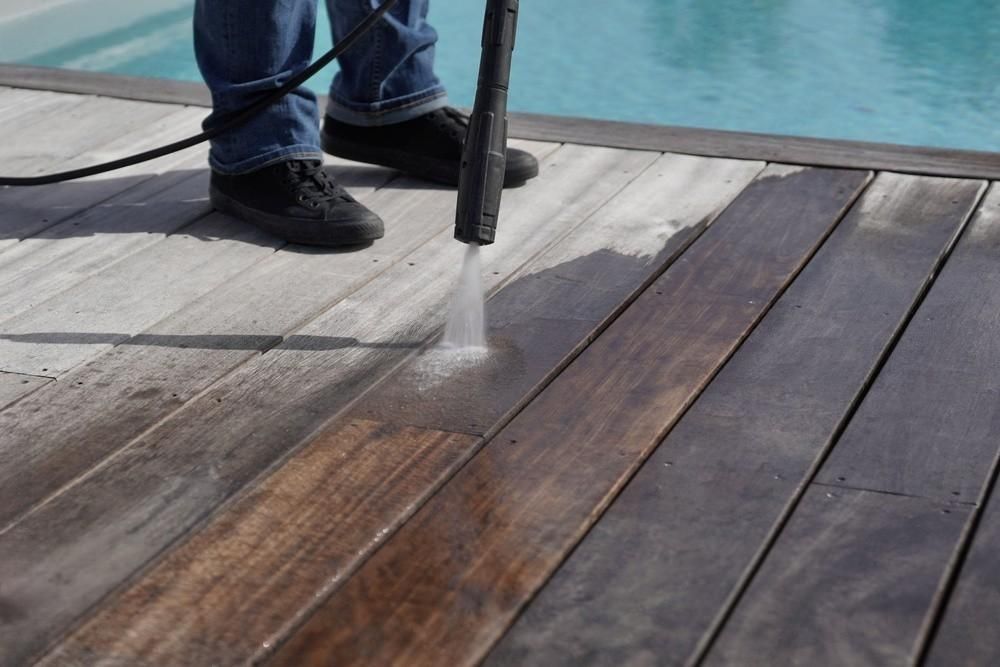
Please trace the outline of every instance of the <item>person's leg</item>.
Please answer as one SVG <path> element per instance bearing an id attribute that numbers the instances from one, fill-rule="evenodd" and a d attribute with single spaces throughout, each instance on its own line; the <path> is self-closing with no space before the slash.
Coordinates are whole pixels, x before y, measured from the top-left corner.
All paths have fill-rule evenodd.
<path id="1" fill-rule="evenodd" d="M 310 64 L 313 49 L 317 4 L 315 0 L 196 0 L 194 26 L 194 45 L 199 68 L 212 93 L 213 111 L 205 123 L 206 128 L 215 127 L 230 114 L 258 100 L 263 93 L 273 90 Z M 280 161 L 292 159 L 322 159 L 318 128 L 318 109 L 315 95 L 306 88 L 299 88 L 240 128 L 223 135 L 212 142 L 210 163 L 214 171 L 225 174 L 246 173 Z"/>
<path id="2" fill-rule="evenodd" d="M 434 49 L 438 33 L 426 22 L 429 0 L 400 0 L 385 19 L 340 59 L 341 71 L 333 82 L 322 133 L 322 146 L 326 152 L 343 158 L 390 167 L 431 180 L 452 185 L 458 184 L 462 149 L 469 122 L 466 115 L 447 106 L 446 92 L 434 72 Z M 381 0 L 327 0 L 335 41 L 362 20 Z M 505 184 L 519 184 L 538 174 L 538 163 L 530 153 L 510 148 L 507 155 Z"/>
<path id="3" fill-rule="evenodd" d="M 333 246 L 367 243 L 383 236 L 383 222 L 336 184 L 322 168 L 317 101 L 313 92 L 300 87 L 242 126 L 213 139 L 209 160 L 211 166 L 210 199 L 214 207 L 294 243 Z M 195 47 L 199 67 L 212 93 L 213 111 L 205 123 L 206 128 L 218 127 L 231 113 L 246 108 L 308 66 L 312 56 L 318 0 L 195 0 Z"/>
<path id="4" fill-rule="evenodd" d="M 434 58 L 437 33 L 427 21 L 429 0 L 400 0 L 386 16 L 339 59 L 340 71 L 336 76 L 331 87 L 327 115 L 340 122 L 362 126 L 374 126 L 398 123 L 418 117 L 447 105 L 446 91 L 434 72 Z M 326 0 L 335 44 L 347 34 L 380 4 L 380 0 Z"/>

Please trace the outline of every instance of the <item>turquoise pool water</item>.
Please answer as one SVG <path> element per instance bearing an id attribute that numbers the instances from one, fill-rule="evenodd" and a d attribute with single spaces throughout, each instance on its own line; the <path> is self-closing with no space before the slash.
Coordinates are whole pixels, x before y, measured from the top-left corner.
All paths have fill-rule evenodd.
<path id="1" fill-rule="evenodd" d="M 1000 3 L 990 0 L 540 0 L 524 0 L 512 84 L 511 107 L 516 110 L 711 128 L 1000 151 Z M 108 32 L 65 42 L 22 60 L 35 64 L 198 81 L 190 39 L 190 7 L 174 7 Z M 430 16 L 440 35 L 437 69 L 456 103 L 470 105 L 475 83 L 483 2 L 437 0 Z M 324 19 L 316 52 L 331 44 Z"/>

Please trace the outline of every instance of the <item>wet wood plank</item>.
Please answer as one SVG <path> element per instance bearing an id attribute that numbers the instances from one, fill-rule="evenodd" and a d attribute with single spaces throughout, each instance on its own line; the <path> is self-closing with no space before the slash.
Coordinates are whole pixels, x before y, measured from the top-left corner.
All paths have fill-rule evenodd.
<path id="1" fill-rule="evenodd" d="M 450 214 L 441 232 L 401 262 L 296 332 L 296 336 L 234 371 L 101 467 L 0 535 L 0 551 L 8 553 L 18 575 L 5 589 L 22 616 L 0 629 L 0 657 L 15 660 L 43 649 L 91 606 L 271 464 L 275 463 L 406 357 L 442 325 L 462 248 L 452 237 Z M 504 233 L 483 255 L 487 289 L 493 290 L 531 259 L 577 227 L 655 160 L 658 154 L 566 146 L 552 154 L 538 179 L 505 194 Z M 114 544 L 114 560 L 103 557 Z"/>
<path id="2" fill-rule="evenodd" d="M 697 651 L 788 505 L 845 419 L 972 210 L 980 192 L 980 182 L 881 174 L 813 259 L 542 592 L 492 654 L 489 664 L 572 664 L 577 661 L 616 662 L 631 654 L 675 664 L 686 663 Z"/>
<path id="3" fill-rule="evenodd" d="M 997 451 L 1000 433 L 1000 338 L 995 334 L 1000 328 L 1000 267 L 996 260 L 1000 245 L 1000 187 L 994 185 L 880 376 L 817 478 L 824 483 L 940 499 L 973 502 L 980 496 Z"/>
<path id="4" fill-rule="evenodd" d="M 21 240 L 40 233 L 81 212 L 167 171 L 183 169 L 203 161 L 207 151 L 202 147 L 194 147 L 183 152 L 109 173 L 70 182 L 34 187 L 0 189 L 0 205 L 5 213 L 0 220 L 0 263 L 5 261 L 4 254 Z M 203 112 L 199 110 L 181 109 L 129 132 L 127 128 L 101 144 L 85 148 L 62 160 L 41 160 L 45 170 L 65 170 L 110 160 L 181 139 L 198 131 Z M 14 173 L 6 165 L 0 152 L 0 169 L 6 174 Z"/>
<path id="5" fill-rule="evenodd" d="M 480 659 L 601 512 L 638 464 L 644 459 L 829 233 L 866 179 L 866 174 L 772 166 L 737 198 L 708 230 L 588 348 L 556 378 L 332 596 L 274 657 L 275 664 L 390 664 L 397 661 L 413 665 L 473 664 Z"/>
<path id="6" fill-rule="evenodd" d="M 0 442 L 0 526 L 5 525 L 170 414 L 234 368 L 283 341 L 298 328 L 386 270 L 447 226 L 448 214 L 454 207 L 454 194 L 410 179 L 399 179 L 379 190 L 393 175 L 392 171 L 359 166 L 345 161 L 331 170 L 364 202 L 383 217 L 387 225 L 386 236 L 375 246 L 361 252 L 334 253 L 289 245 L 173 315 L 65 377 L 63 381 L 9 411 L 0 412 L 0 429 L 7 434 Z M 337 346 L 345 343 L 335 338 L 295 338 L 286 342 L 299 347 L 318 341 Z M 519 144 L 543 156 L 556 148 L 554 144 Z M 50 417 L 58 409 L 61 419 Z"/>
<path id="7" fill-rule="evenodd" d="M 479 438 L 450 434 L 441 455 L 400 458 L 400 452 L 410 452 L 413 427 L 405 422 L 423 423 L 422 409 L 433 415 L 442 402 L 458 403 L 490 429 L 570 357 L 634 292 L 654 276 L 754 177 L 764 164 L 665 155 L 568 237 L 529 265 L 489 302 L 493 355 L 482 364 L 446 366 L 447 358 L 432 350 L 404 365 L 287 463 L 91 619 L 49 656 L 52 663 L 83 661 L 92 664 L 123 659 L 156 664 L 211 664 L 252 660 L 277 644 L 290 627 L 338 585 L 474 451 Z M 312 511 L 291 523 L 275 524 L 271 518 L 284 514 L 281 505 L 307 496 Z M 400 415 L 384 411 L 387 421 L 367 421 L 368 407 L 392 403 L 394 396 L 405 397 L 409 405 Z M 358 424 L 380 424 L 363 436 L 368 459 L 354 465 Z M 245 602 L 251 599 L 267 599 L 267 615 Z M 473 375 L 497 391 L 474 391 Z M 303 470 L 309 470 L 323 484 L 304 482 Z M 364 498 L 364 511 L 351 509 L 358 498 Z M 463 410 L 445 411 L 447 423 Z M 442 437 L 441 430 L 417 430 Z M 265 549 L 247 546 L 268 543 Z"/>
<path id="8" fill-rule="evenodd" d="M 968 518 L 969 508 L 939 501 L 812 485 L 703 663 L 707 665 L 743 664 L 754 656 L 765 656 L 776 665 L 913 665 L 913 650 L 926 610 L 930 607 L 941 571 L 937 563 L 948 557 Z"/>
<path id="9" fill-rule="evenodd" d="M 52 381 L 51 378 L 0 372 L 0 410 L 8 406 Z"/>

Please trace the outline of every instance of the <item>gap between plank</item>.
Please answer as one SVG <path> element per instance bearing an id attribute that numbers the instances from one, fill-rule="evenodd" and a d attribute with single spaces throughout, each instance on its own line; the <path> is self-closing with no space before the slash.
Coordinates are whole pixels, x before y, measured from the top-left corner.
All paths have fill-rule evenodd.
<path id="1" fill-rule="evenodd" d="M 921 306 L 940 272 L 950 257 L 982 202 L 988 189 L 984 187 L 971 207 L 958 232 L 943 252 L 935 270 L 931 271 L 903 320 L 863 383 L 860 391 L 856 394 L 827 444 L 813 462 L 798 489 L 794 492 L 777 520 L 731 593 L 699 642 L 687 664 L 692 667 L 702 666 L 709 651 L 730 618 L 800 503 L 851 421 Z M 874 177 L 864 191 L 874 182 Z"/>

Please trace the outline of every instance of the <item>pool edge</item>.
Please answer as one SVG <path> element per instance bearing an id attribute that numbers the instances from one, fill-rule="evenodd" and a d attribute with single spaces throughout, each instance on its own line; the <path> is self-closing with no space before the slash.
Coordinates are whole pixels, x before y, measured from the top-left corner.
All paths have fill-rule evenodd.
<path id="1" fill-rule="evenodd" d="M 516 138 L 678 153 L 721 158 L 748 159 L 816 166 L 897 171 L 903 173 L 966 178 L 1000 179 L 1000 153 L 779 135 L 750 133 L 525 113 L 511 113 L 511 136 Z M 21 65 L 0 64 L 0 86 L 92 95 L 161 103 L 209 107 L 211 100 L 207 88 L 199 83 Z"/>

